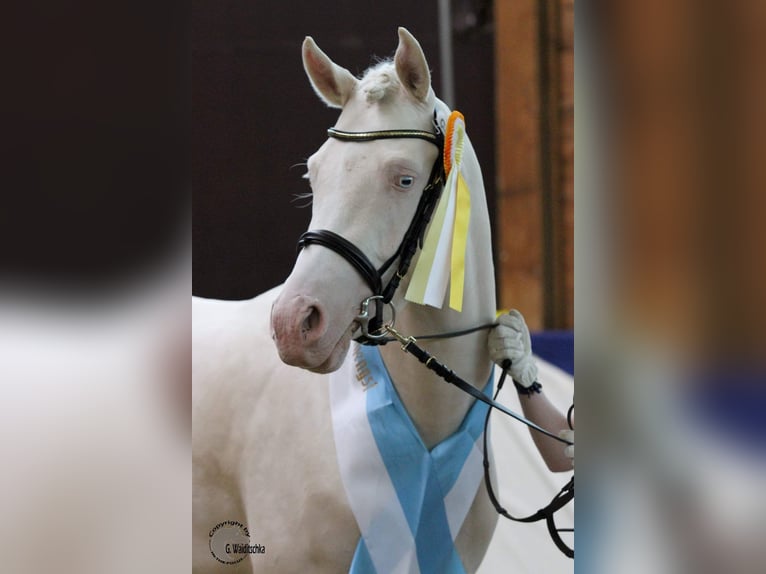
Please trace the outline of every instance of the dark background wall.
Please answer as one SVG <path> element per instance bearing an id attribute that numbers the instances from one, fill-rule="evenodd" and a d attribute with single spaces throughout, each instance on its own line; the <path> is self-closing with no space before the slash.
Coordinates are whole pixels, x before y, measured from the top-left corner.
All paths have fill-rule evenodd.
<path id="1" fill-rule="evenodd" d="M 434 87 L 438 96 L 441 79 L 438 38 L 437 1 L 389 0 L 385 2 L 346 0 L 311 2 L 292 0 L 194 0 L 192 26 L 192 150 L 194 295 L 227 299 L 249 298 L 285 280 L 294 262 L 296 238 L 307 228 L 311 208 L 299 208 L 294 196 L 308 190 L 300 164 L 326 139 L 325 130 L 334 124 L 339 111 L 326 108 L 315 96 L 302 69 L 300 48 L 303 38 L 310 34 L 333 60 L 359 75 L 377 58 L 391 57 L 397 45 L 397 26 L 406 26 L 420 41 L 432 70 Z M 494 50 L 491 1 L 452 1 L 456 108 L 464 112 L 470 134 L 482 165 L 491 214 L 494 207 Z"/>

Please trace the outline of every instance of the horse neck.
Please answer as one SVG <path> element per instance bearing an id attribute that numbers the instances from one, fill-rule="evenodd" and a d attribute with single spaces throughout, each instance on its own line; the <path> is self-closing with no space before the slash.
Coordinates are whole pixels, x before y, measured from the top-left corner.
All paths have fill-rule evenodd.
<path id="1" fill-rule="evenodd" d="M 496 305 L 489 219 L 483 185 L 476 158 L 470 143 L 467 142 L 464 161 L 476 163 L 470 170 L 474 180 L 469 182 L 471 190 L 471 214 L 467 247 L 464 297 L 462 313 L 449 309 L 447 304 L 441 309 L 404 302 L 403 294 L 406 290 L 406 283 L 401 286 L 398 298 L 397 329 L 405 335 L 440 333 L 463 329 L 488 323 L 494 321 Z M 399 345 L 392 343 L 381 348 L 382 355 L 397 390 L 424 442 L 430 448 L 455 432 L 473 403 L 474 399 L 446 383 L 411 356 L 402 352 Z M 477 388 L 484 388 L 492 369 L 487 346 L 487 330 L 466 336 L 436 341 L 418 341 L 420 345 Z"/>

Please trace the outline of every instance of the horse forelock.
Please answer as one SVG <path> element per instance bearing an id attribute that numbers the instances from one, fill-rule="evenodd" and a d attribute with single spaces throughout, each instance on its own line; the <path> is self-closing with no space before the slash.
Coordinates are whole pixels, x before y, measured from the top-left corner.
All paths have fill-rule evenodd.
<path id="1" fill-rule="evenodd" d="M 358 89 L 364 96 L 366 102 L 371 104 L 378 103 L 384 103 L 390 101 L 400 92 L 401 84 L 397 74 L 393 60 L 388 59 L 381 61 L 367 69 L 359 81 Z M 427 105 L 432 108 L 435 97 L 432 90 L 430 90 Z"/>
<path id="2" fill-rule="evenodd" d="M 364 94 L 365 98 L 368 103 L 380 103 L 389 99 L 398 92 L 400 85 L 393 62 L 390 60 L 384 60 L 369 68 L 364 74 L 359 83 L 359 90 Z"/>

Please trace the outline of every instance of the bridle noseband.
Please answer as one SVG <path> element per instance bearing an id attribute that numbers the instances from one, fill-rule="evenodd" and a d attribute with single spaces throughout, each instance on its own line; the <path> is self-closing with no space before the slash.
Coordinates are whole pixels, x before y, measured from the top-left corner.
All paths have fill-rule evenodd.
<path id="1" fill-rule="evenodd" d="M 363 332 L 355 341 L 368 345 L 377 345 L 388 339 L 382 331 L 383 321 L 383 307 L 390 303 L 402 279 L 406 276 L 413 257 L 422 244 L 425 232 L 443 188 L 444 176 L 443 160 L 444 138 L 443 132 L 436 119 L 436 112 L 434 112 L 434 121 L 435 133 L 418 130 L 405 129 L 359 132 L 350 132 L 331 128 L 327 130 L 328 136 L 341 141 L 361 143 L 383 139 L 421 139 L 437 146 L 439 153 L 410 224 L 397 250 L 378 269 L 357 246 L 338 234 L 328 230 L 311 230 L 302 234 L 297 242 L 299 251 L 310 244 L 320 245 L 335 252 L 346 260 L 360 274 L 372 291 L 372 297 L 365 301 L 374 300 L 376 309 L 375 316 L 360 314 L 359 321 Z M 383 277 L 398 259 L 399 263 L 385 287 Z"/>

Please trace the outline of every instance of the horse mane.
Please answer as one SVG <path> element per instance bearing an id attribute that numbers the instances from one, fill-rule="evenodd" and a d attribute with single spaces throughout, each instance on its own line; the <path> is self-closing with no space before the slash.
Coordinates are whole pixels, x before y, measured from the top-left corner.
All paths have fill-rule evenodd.
<path id="1" fill-rule="evenodd" d="M 399 91 L 400 83 L 392 60 L 383 60 L 367 69 L 360 81 L 358 87 L 364 94 L 368 103 L 380 103 L 387 99 L 390 95 Z"/>

